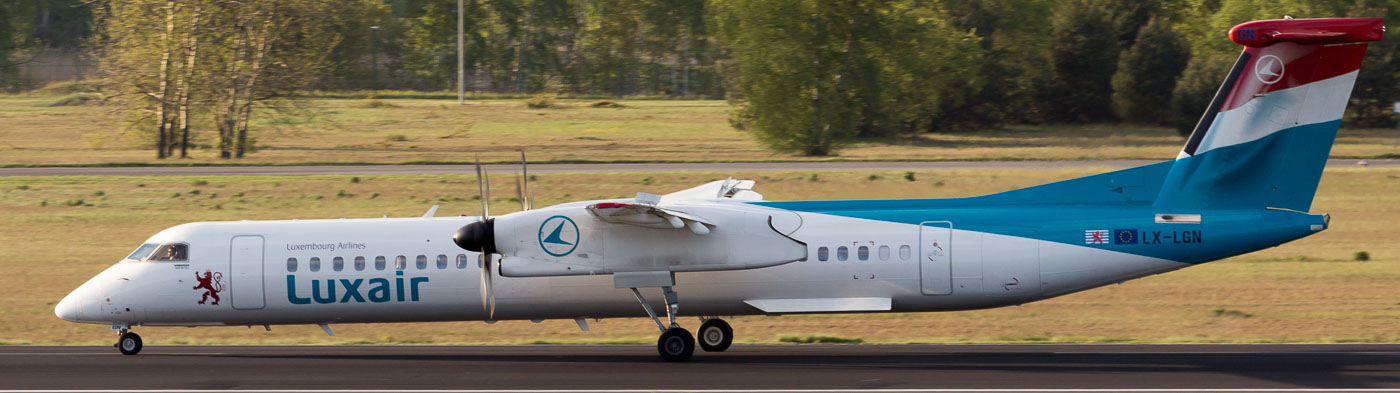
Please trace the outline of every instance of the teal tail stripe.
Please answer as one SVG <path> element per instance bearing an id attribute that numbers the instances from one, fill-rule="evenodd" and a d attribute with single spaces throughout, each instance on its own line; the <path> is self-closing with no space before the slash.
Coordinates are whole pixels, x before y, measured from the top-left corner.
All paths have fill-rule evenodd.
<path id="1" fill-rule="evenodd" d="M 1154 205 L 1166 209 L 1243 209 L 1278 208 L 1305 212 L 1309 210 L 1341 120 L 1337 120 L 1294 127 L 1277 132 L 1255 141 L 1210 150 L 1203 153 L 1178 159 L 1169 172 Z"/>

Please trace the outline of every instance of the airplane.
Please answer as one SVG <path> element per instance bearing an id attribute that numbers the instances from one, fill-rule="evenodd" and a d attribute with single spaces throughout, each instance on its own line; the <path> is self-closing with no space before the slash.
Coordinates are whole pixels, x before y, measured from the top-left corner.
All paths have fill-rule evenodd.
<path id="1" fill-rule="evenodd" d="M 433 217 L 436 206 L 421 218 L 206 222 L 177 225 L 153 235 L 124 259 L 84 283 L 57 303 L 54 314 L 66 321 L 109 325 L 120 334 L 116 346 L 122 354 L 137 355 L 144 344 L 132 328 L 143 326 L 236 326 L 316 324 L 333 336 L 330 325 L 344 323 L 572 319 L 588 331 L 587 319 L 648 316 L 658 327 L 657 353 L 666 361 L 690 360 L 697 344 L 705 351 L 725 351 L 734 340 L 733 328 L 720 316 L 825 313 L 927 312 L 983 309 L 1028 303 L 1277 246 L 1328 229 L 1330 216 L 1308 212 L 1368 44 L 1381 39 L 1384 28 L 1379 18 L 1258 20 L 1233 27 L 1228 37 L 1245 48 L 1178 156 L 1173 160 L 988 195 L 946 199 L 770 201 L 754 190 L 755 181 L 727 179 L 664 195 L 640 193 L 634 198 L 581 201 L 493 216 L 485 205 L 481 217 Z M 699 317 L 698 339 L 676 321 L 680 316 Z M 479 189 L 489 202 L 489 183 Z"/>

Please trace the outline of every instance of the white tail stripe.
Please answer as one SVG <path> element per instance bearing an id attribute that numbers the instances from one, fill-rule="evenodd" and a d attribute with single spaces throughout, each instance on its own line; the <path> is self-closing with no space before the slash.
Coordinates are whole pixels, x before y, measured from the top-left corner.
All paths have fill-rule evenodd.
<path id="1" fill-rule="evenodd" d="M 1287 89 L 1272 92 L 1254 99 L 1242 106 L 1220 113 L 1217 117 L 1196 151 L 1197 155 L 1211 150 L 1245 143 L 1261 139 L 1282 130 L 1299 126 L 1339 120 L 1342 116 L 1358 73 L 1354 71 L 1339 76 Z M 1178 158 L 1185 157 L 1184 152 Z"/>

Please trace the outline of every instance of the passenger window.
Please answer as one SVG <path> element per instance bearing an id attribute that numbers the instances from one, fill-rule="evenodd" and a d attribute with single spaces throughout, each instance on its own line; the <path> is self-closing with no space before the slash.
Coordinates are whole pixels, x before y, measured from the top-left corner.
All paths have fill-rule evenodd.
<path id="1" fill-rule="evenodd" d="M 361 256 L 356 256 L 354 259 L 354 269 L 357 271 L 361 271 L 365 270 L 366 264 L 366 259 Z"/>
<path id="2" fill-rule="evenodd" d="M 857 250 L 857 255 L 859 260 L 864 261 L 869 260 L 869 248 L 866 246 L 860 246 Z"/>
<path id="3" fill-rule="evenodd" d="M 910 246 L 906 245 L 901 245 L 899 250 L 900 260 L 909 260 L 911 256 L 911 250 Z"/>
<path id="4" fill-rule="evenodd" d="M 427 260 L 426 256 L 422 255 L 418 255 L 416 258 L 416 268 L 419 270 L 423 270 L 427 268 Z"/>
<path id="5" fill-rule="evenodd" d="M 159 261 L 183 261 L 187 260 L 187 245 L 183 244 L 168 244 L 163 246 L 155 252 L 152 260 Z"/>
<path id="6" fill-rule="evenodd" d="M 318 272 L 320 269 L 320 261 L 319 257 L 311 257 L 309 260 L 309 271 L 314 272 Z"/>
<path id="7" fill-rule="evenodd" d="M 404 270 L 406 267 L 406 257 L 402 255 L 395 256 L 395 270 Z"/>
<path id="8" fill-rule="evenodd" d="M 890 257 L 890 248 L 886 245 L 881 245 L 878 250 L 879 255 L 879 259 L 882 261 L 888 260 Z"/>
<path id="9" fill-rule="evenodd" d="M 344 259 L 341 257 L 333 257 L 333 270 L 338 272 L 343 270 L 344 266 Z"/>
<path id="10" fill-rule="evenodd" d="M 375 261 L 375 269 L 380 271 L 385 270 L 386 266 L 386 258 L 383 256 L 376 256 Z"/>
<path id="11" fill-rule="evenodd" d="M 438 269 L 446 269 L 448 265 L 448 256 L 441 254 L 437 256 L 436 263 Z"/>
<path id="12" fill-rule="evenodd" d="M 837 248 L 837 261 L 846 261 L 848 258 L 848 248 L 845 246 L 841 246 Z"/>
<path id="13" fill-rule="evenodd" d="M 467 266 L 467 256 L 464 254 L 458 254 L 456 258 L 457 266 L 458 269 L 465 269 Z"/>
<path id="14" fill-rule="evenodd" d="M 287 271 L 290 272 L 296 272 L 297 270 L 297 259 L 295 258 L 288 258 L 287 261 Z"/>
<path id="15" fill-rule="evenodd" d="M 160 245 L 156 243 L 148 243 L 142 245 L 128 256 L 127 259 L 140 261 L 150 257 Z"/>
<path id="16" fill-rule="evenodd" d="M 827 261 L 829 258 L 829 250 L 827 246 L 823 246 L 818 248 L 817 255 L 818 261 Z"/>

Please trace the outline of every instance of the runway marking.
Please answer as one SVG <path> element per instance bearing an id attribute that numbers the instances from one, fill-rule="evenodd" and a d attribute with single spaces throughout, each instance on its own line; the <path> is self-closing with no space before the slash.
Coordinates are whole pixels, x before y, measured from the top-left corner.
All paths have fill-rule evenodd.
<path id="1" fill-rule="evenodd" d="M 30 352 L 26 352 L 24 353 L 0 353 L 0 356 L 89 356 L 98 355 L 102 356 L 113 355 L 122 355 L 118 352 L 99 352 L 77 353 L 52 353 Z M 206 352 L 190 353 L 151 353 L 146 356 L 177 355 L 225 355 L 225 353 L 210 353 Z M 0 390 L 0 392 L 4 392 L 4 390 Z"/>
<path id="2" fill-rule="evenodd" d="M 487 389 L 471 390 L 436 389 L 416 390 L 388 389 L 182 389 L 118 390 L 106 389 L 0 390 L 0 393 L 21 392 L 60 393 L 98 393 L 105 392 L 128 393 L 170 393 L 183 392 L 268 393 L 279 392 L 302 393 L 389 393 L 393 392 L 428 393 L 487 393 L 491 392 L 512 393 L 602 393 L 609 392 L 632 393 L 684 393 L 688 392 L 705 393 L 736 392 L 771 393 L 848 393 L 867 392 L 890 393 L 914 393 L 919 392 L 942 393 L 971 392 L 1057 393 L 1066 392 L 1127 393 L 1161 392 L 1176 393 L 1207 392 L 1237 392 L 1241 393 L 1264 392 L 1400 392 L 1400 387 L 1381 387 L 1374 389 L 1367 387 L 1360 389 L 1312 389 L 1312 387 L 1285 387 L 1281 389 L 1263 389 L 1263 387 L 1250 387 L 1250 389 L 526 389 L 492 390 Z"/>

